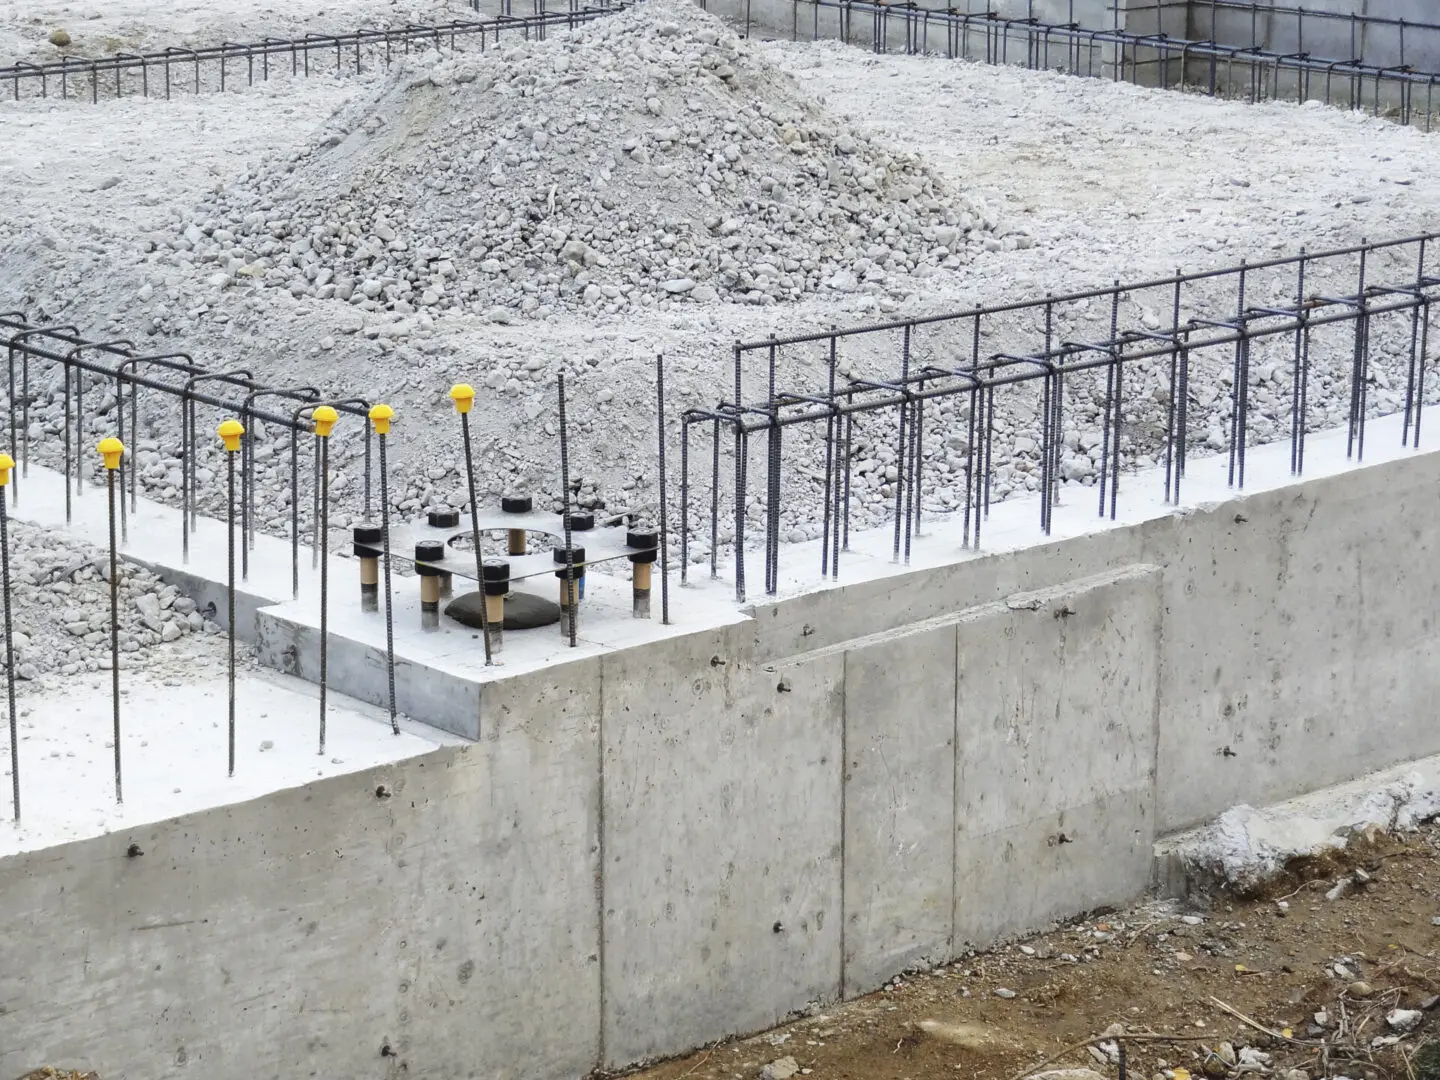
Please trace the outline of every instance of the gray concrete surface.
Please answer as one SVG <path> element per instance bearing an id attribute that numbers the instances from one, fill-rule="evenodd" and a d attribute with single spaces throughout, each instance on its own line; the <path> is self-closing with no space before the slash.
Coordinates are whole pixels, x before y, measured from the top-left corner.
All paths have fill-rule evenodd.
<path id="1" fill-rule="evenodd" d="M 1440 750 L 1440 731 L 1428 722 L 1428 702 L 1440 695 L 1440 670 L 1428 660 L 1437 644 L 1433 612 L 1440 603 L 1440 576 L 1418 572 L 1437 556 L 1429 508 L 1440 480 L 1440 457 L 1422 455 L 1249 495 L 1196 512 L 1157 518 L 1115 530 L 848 585 L 755 606 L 758 655 L 789 655 L 1109 571 L 1116 566 L 1155 565 L 1163 567 L 1159 763 L 1162 774 L 1187 776 L 1187 783 L 1166 785 L 1158 796 L 1156 828 L 1164 833 L 1193 826 L 1241 801 L 1274 802 Z M 1355 722 L 1364 716 L 1384 716 L 1384 725 Z"/>
<path id="2" fill-rule="evenodd" d="M 0 907 L 23 932 L 0 936 L 0 1075 L 46 1062 L 84 1064 L 108 1076 L 176 1077 L 200 1063 L 217 1080 L 315 1075 L 571 1078 L 765 1026 L 808 1004 L 869 990 L 898 969 L 1142 892 L 1156 835 L 1199 822 L 1236 803 L 1274 801 L 1440 749 L 1433 718 L 1440 577 L 1434 539 L 1440 453 L 1420 453 L 1179 513 L 755 605 L 752 619 L 537 667 L 516 666 L 484 687 L 475 743 L 217 810 L 0 861 Z"/>
<path id="3" fill-rule="evenodd" d="M 923 625 L 884 634 L 864 646 L 845 650 L 845 911 L 844 990 L 853 994 L 875 986 L 899 970 L 951 954 L 953 935 L 956 689 L 958 659 L 955 621 L 947 618 L 938 625 Z M 901 687 L 892 672 L 905 672 Z"/>
<path id="4" fill-rule="evenodd" d="M 958 626 L 959 671 L 956 770 L 954 922 L 957 946 L 982 946 L 1080 911 L 1130 902 L 1144 890 L 1149 878 L 1157 796 L 1158 694 L 1163 626 L 1157 568 L 1143 566 L 990 605 L 963 617 Z"/>

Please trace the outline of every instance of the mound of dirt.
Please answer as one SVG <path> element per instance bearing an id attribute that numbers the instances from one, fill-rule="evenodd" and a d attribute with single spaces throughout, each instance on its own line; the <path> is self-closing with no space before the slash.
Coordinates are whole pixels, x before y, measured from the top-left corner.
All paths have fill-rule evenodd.
<path id="1" fill-rule="evenodd" d="M 268 166 L 219 193 L 185 229 L 186 244 L 215 258 L 233 282 L 252 281 L 300 296 L 339 297 L 365 310 L 470 310 L 506 321 L 515 311 L 542 316 L 575 306 L 617 311 L 669 302 L 785 302 L 823 290 L 851 292 L 865 281 L 954 270 L 995 225 L 994 217 L 935 174 L 921 158 L 888 149 L 840 121 L 766 53 L 684 0 L 651 0 L 624 13 L 550 38 L 484 54 L 422 57 L 399 67 L 377 93 L 337 113 L 334 131 L 300 159 Z"/>

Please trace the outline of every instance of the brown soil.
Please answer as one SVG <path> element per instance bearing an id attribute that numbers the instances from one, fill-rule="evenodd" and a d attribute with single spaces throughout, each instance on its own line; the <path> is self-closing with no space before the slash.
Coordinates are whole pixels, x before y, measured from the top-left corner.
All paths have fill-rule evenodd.
<path id="1" fill-rule="evenodd" d="M 792 1056 L 804 1074 L 823 1080 L 1016 1080 L 1036 1068 L 1088 1067 L 1114 1079 L 1122 1075 L 1113 1059 L 1100 1064 L 1085 1045 L 1115 1024 L 1124 1024 L 1127 1073 L 1136 1080 L 1183 1068 L 1196 1077 L 1249 1077 L 1219 1060 L 1250 1046 L 1272 1056 L 1265 1072 L 1282 1079 L 1289 1068 L 1305 1069 L 1311 1077 L 1344 1075 L 1360 1080 L 1440 1080 L 1440 1036 L 1440 926 L 1440 829 L 1431 828 L 1402 842 L 1382 840 L 1344 866 L 1328 859 L 1310 868 L 1327 876 L 1298 880 L 1304 869 L 1291 867 L 1291 879 L 1262 898 L 1216 900 L 1205 908 L 1161 903 L 1079 923 L 896 981 L 884 990 L 748 1039 L 723 1043 L 635 1074 L 641 1080 L 749 1080 L 775 1060 Z M 1423 1020 L 1391 1046 L 1374 1041 L 1395 1036 L 1386 1015 L 1396 1008 L 1423 1010 Z M 1353 865 L 1362 882 L 1343 898 L 1326 900 L 1326 893 Z M 1174 1039 L 1132 1038 L 1142 1032 Z"/>

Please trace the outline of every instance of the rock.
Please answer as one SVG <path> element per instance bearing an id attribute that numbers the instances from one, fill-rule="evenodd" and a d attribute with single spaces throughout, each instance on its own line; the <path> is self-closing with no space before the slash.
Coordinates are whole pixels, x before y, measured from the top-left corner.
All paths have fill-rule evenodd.
<path id="1" fill-rule="evenodd" d="M 161 632 L 161 638 L 163 642 L 172 642 L 178 639 L 182 636 L 182 632 L 178 624 L 173 620 L 165 623 Z"/>
<path id="2" fill-rule="evenodd" d="M 684 294 L 689 292 L 695 288 L 695 282 L 690 278 L 689 277 L 667 280 L 662 286 L 666 292 L 675 295 Z"/>
<path id="3" fill-rule="evenodd" d="M 1018 994 L 1014 991 L 1006 988 L 999 988 L 994 991 L 994 996 L 1006 1000 L 1010 1000 L 1016 998 Z"/>
<path id="4" fill-rule="evenodd" d="M 1029 1080 L 1105 1080 L 1102 1074 L 1087 1068 L 1069 1068 L 1053 1070 L 1032 1074 Z"/>
<path id="5" fill-rule="evenodd" d="M 1404 1033 L 1414 1030 L 1424 1018 L 1424 1013 L 1419 1010 L 1396 1008 L 1387 1013 L 1386 1020 L 1387 1026 L 1397 1032 Z"/>
<path id="6" fill-rule="evenodd" d="M 949 1023 L 932 1019 L 925 1019 L 917 1023 L 917 1028 L 928 1036 L 939 1041 L 970 1050 L 979 1050 L 992 1045 L 995 1041 L 994 1033 L 978 1025 Z"/>
<path id="7" fill-rule="evenodd" d="M 1375 991 L 1373 987 L 1368 983 L 1362 980 L 1358 980 L 1350 983 L 1347 987 L 1347 993 L 1350 997 L 1362 1000 L 1368 999 L 1374 995 Z"/>
<path id="8" fill-rule="evenodd" d="M 794 1057 L 786 1056 L 770 1063 L 763 1068 L 760 1073 L 761 1080 L 788 1080 L 800 1071 L 799 1066 Z"/>
<path id="9" fill-rule="evenodd" d="M 157 595 L 146 593 L 135 599 L 135 606 L 142 616 L 152 619 L 157 619 L 160 614 L 160 603 Z"/>
<path id="10" fill-rule="evenodd" d="M 51 44 L 59 48 L 64 48 L 70 46 L 72 42 L 71 35 L 64 28 L 56 28 L 49 34 L 48 39 Z"/>
<path id="11" fill-rule="evenodd" d="M 1329 890 L 1325 894 L 1326 901 L 1335 901 L 1340 899 L 1349 894 L 1353 887 L 1353 880 L 1347 876 L 1341 879 Z"/>

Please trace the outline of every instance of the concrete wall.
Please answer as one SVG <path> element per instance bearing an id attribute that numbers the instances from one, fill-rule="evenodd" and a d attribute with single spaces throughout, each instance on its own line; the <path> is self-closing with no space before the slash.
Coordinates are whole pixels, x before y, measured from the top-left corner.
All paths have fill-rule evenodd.
<path id="1" fill-rule="evenodd" d="M 179 1077 L 198 1064 L 217 1080 L 317 1076 L 575 1077 L 769 1024 L 810 1003 L 869 990 L 896 970 L 1143 892 L 1153 838 L 1243 801 L 1268 802 L 1440 749 L 1432 702 L 1440 698 L 1436 509 L 1440 454 L 1424 454 L 1133 526 L 757 606 L 753 621 L 514 676 L 486 691 L 478 743 L 233 807 L 0 861 L 0 1076 L 47 1062 L 85 1064 L 108 1076 Z"/>
<path id="2" fill-rule="evenodd" d="M 1368 63 L 1392 67 L 1403 62 L 1423 71 L 1440 71 L 1440 31 L 1406 26 L 1402 36 L 1400 27 L 1361 23 L 1347 19 L 1326 18 L 1317 13 L 1330 13 L 1434 24 L 1440 23 L 1440 12 L 1431 0 L 1308 0 L 1303 4 L 1288 0 L 1277 3 L 1259 0 L 1261 5 L 1293 10 L 1263 14 L 1257 18 L 1245 12 L 1213 11 L 1204 0 L 1191 0 L 1191 35 L 1238 45 L 1255 45 L 1281 53 L 1305 51 L 1316 56 L 1342 60 L 1363 57 Z M 1305 8 L 1304 18 L 1294 15 L 1294 8 Z"/>

